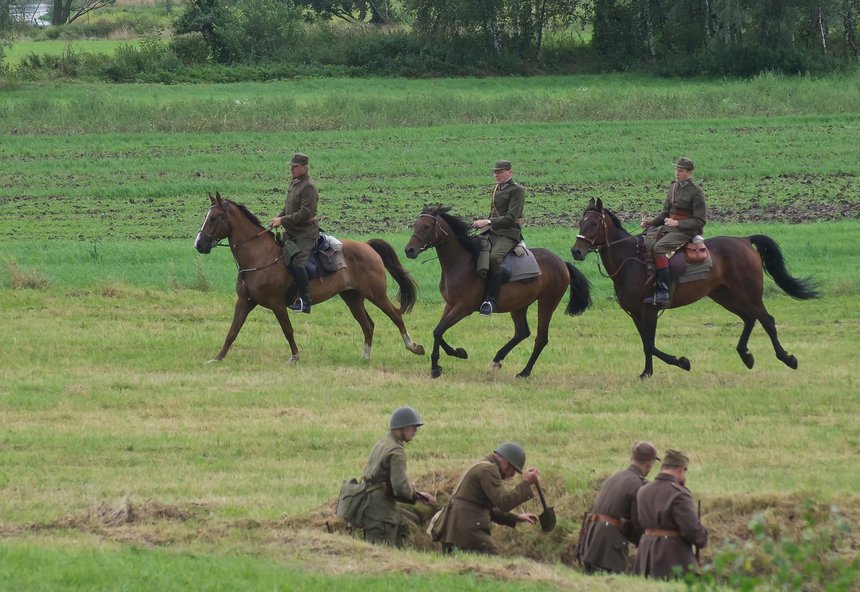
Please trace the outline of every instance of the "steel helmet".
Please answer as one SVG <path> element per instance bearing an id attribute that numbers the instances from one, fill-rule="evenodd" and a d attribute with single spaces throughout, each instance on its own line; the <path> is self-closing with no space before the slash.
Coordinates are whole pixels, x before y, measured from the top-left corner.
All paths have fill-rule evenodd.
<path id="1" fill-rule="evenodd" d="M 512 442 L 505 442 L 498 447 L 494 452 L 498 454 L 514 467 L 518 472 L 522 472 L 526 458 L 526 454 L 523 448 L 519 444 Z"/>
<path id="2" fill-rule="evenodd" d="M 416 427 L 424 425 L 421 421 L 418 413 L 414 408 L 406 406 L 395 409 L 390 418 L 390 430 L 412 426 L 416 426 Z"/>

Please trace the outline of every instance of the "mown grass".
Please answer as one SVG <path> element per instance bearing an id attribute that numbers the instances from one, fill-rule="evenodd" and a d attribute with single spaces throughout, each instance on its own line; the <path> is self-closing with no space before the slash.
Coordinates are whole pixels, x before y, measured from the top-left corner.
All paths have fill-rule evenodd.
<path id="1" fill-rule="evenodd" d="M 69 51 L 79 53 L 83 52 L 109 55 L 114 53 L 116 49 L 124 45 L 137 46 L 140 41 L 129 39 L 82 39 L 78 40 L 22 40 L 13 42 L 4 52 L 4 63 L 13 68 L 17 66 L 31 54 L 39 56 L 60 56 Z"/>

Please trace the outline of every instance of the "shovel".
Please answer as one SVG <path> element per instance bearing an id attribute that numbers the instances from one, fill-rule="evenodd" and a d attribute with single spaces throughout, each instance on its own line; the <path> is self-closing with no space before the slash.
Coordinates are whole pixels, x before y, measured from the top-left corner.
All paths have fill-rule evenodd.
<path id="1" fill-rule="evenodd" d="M 543 532 L 546 533 L 550 532 L 556 527 L 556 515 L 553 507 L 548 507 L 543 494 L 539 483 L 535 483 L 538 491 L 543 510 L 539 517 L 539 521 Z"/>

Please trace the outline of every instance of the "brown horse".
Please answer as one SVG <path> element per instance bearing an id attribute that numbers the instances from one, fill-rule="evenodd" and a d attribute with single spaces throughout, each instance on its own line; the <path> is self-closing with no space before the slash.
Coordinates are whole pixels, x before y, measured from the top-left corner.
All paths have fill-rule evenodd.
<path id="1" fill-rule="evenodd" d="M 713 261 L 713 267 L 704 280 L 676 284 L 669 308 L 685 306 L 707 296 L 742 319 L 745 323 L 736 349 L 747 368 L 753 368 L 754 358 L 747 348 L 748 340 L 757 319 L 771 339 L 777 358 L 792 369 L 797 369 L 797 358 L 784 350 L 778 339 L 774 319 L 767 311 L 762 301 L 764 271 L 771 275 L 777 285 L 793 298 L 803 300 L 815 298 L 819 295 L 810 279 L 793 278 L 786 269 L 782 253 L 775 241 L 765 235 L 754 235 L 746 238 L 715 237 L 705 241 Z M 645 355 L 645 368 L 639 377 L 646 378 L 653 374 L 652 356 L 689 372 L 691 365 L 686 357 L 677 358 L 656 348 L 655 337 L 659 309 L 651 304 L 644 304 L 643 299 L 654 291 L 649 284 L 647 266 L 637 239 L 624 230 L 619 219 L 598 200 L 591 199 L 580 222 L 578 237 L 571 250 L 573 257 L 581 262 L 589 252 L 598 252 L 607 273 L 613 279 L 616 297 L 620 305 L 632 318 L 640 334 Z"/>
<path id="2" fill-rule="evenodd" d="M 213 362 L 223 360 L 250 312 L 258 305 L 272 310 L 290 346 L 292 363 L 298 361 L 299 355 L 286 307 L 287 290 L 292 288 L 293 278 L 282 261 L 282 249 L 272 232 L 262 227 L 257 217 L 244 206 L 222 198 L 217 192 L 215 197 L 209 196 L 211 204 L 195 242 L 196 251 L 206 254 L 223 239 L 227 238 L 239 271 L 236 287 L 237 296 L 232 323 L 223 346 Z M 374 325 L 364 305 L 365 299 L 369 300 L 386 314 L 396 325 L 408 350 L 419 355 L 424 355 L 424 347 L 413 342 L 406 329 L 402 317 L 415 304 L 418 286 L 400 263 L 392 246 L 381 239 L 371 239 L 366 244 L 344 239 L 342 251 L 347 266 L 322 279 L 318 278 L 310 282 L 311 298 L 314 303 L 322 302 L 337 294 L 342 298 L 361 327 L 364 334 L 363 359 L 370 359 Z M 396 309 L 387 296 L 387 269 L 399 286 L 400 311 Z"/>
<path id="3" fill-rule="evenodd" d="M 434 330 L 434 345 L 431 357 L 431 375 L 435 378 L 441 376 L 442 370 L 438 363 L 440 345 L 448 356 L 467 359 L 467 352 L 462 348 L 453 348 L 442 338 L 446 330 L 478 309 L 486 290 L 486 281 L 476 274 L 476 258 L 480 250 L 479 238 L 470 235 L 469 226 L 465 221 L 448 213 L 450 208 L 440 206 L 426 206 L 413 225 L 413 234 L 405 248 L 406 257 L 413 259 L 428 248 L 435 247 L 440 261 L 442 274 L 439 288 L 445 302 L 442 318 Z M 565 312 L 570 315 L 579 315 L 590 306 L 589 283 L 583 274 L 551 252 L 544 249 L 531 249 L 541 269 L 541 275 L 525 282 L 512 282 L 503 285 L 496 310 L 500 312 L 511 312 L 516 334 L 496 353 L 490 369 L 499 369 L 506 355 L 518 344 L 530 335 L 526 314 L 531 303 L 538 301 L 538 330 L 532 355 L 518 377 L 528 377 L 539 355 L 548 342 L 548 331 L 550 320 L 566 289 L 570 286 L 570 301 Z"/>

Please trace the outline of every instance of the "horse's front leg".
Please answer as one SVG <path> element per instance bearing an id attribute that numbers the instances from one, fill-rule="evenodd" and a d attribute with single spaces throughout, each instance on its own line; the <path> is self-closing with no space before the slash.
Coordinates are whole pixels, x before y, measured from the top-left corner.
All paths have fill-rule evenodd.
<path id="1" fill-rule="evenodd" d="M 234 314 L 232 322 L 224 343 L 221 349 L 215 358 L 209 362 L 219 362 L 223 360 L 234 342 L 248 315 L 257 305 L 246 298 L 239 296 L 234 307 Z"/>
<path id="2" fill-rule="evenodd" d="M 650 305 L 643 305 L 639 316 L 632 315 L 639 331 L 643 346 L 643 350 L 645 355 L 645 367 L 640 375 L 641 379 L 649 378 L 653 373 L 652 356 L 655 356 L 666 364 L 676 366 L 686 371 L 691 370 L 691 362 L 685 357 L 677 358 L 658 349 L 655 344 L 656 329 L 658 317 L 658 309 Z"/>
<path id="3" fill-rule="evenodd" d="M 272 310 L 279 323 L 284 335 L 288 342 L 291 350 L 291 356 L 289 360 L 290 365 L 298 362 L 299 358 L 299 352 L 294 337 L 294 332 L 286 308 L 282 308 L 277 306 Z"/>
<path id="4" fill-rule="evenodd" d="M 439 351 L 441 345 L 448 355 L 465 358 L 467 353 L 459 347 L 456 351 L 446 343 L 443 338 L 445 331 L 468 315 L 471 311 L 455 308 L 450 309 L 446 307 L 446 310 L 433 332 L 434 342 L 431 358 L 431 377 L 438 378 L 442 373 L 442 369 L 439 365 Z M 457 352 L 462 352 L 462 356 L 456 354 Z"/>

